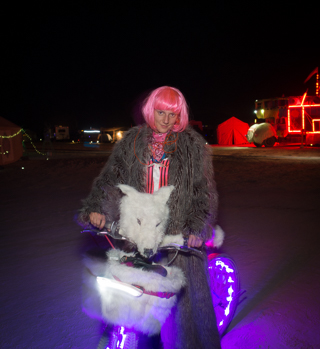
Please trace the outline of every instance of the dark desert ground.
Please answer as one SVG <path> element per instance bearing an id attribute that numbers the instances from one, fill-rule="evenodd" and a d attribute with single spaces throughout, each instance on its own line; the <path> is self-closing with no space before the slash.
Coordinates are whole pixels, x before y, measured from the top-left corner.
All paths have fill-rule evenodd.
<path id="1" fill-rule="evenodd" d="M 320 177 L 320 148 L 280 147 L 269 148 L 227 147 L 212 146 L 211 150 L 220 200 L 219 223 L 227 235 L 221 250 L 234 258 L 239 269 L 242 290 L 246 290 L 237 309 L 234 319 L 222 340 L 222 349 L 280 349 L 291 348 L 308 349 L 320 347 L 320 261 L 319 257 Z M 98 174 L 110 153 L 110 147 L 72 151 L 64 145 L 56 148 L 49 160 L 30 151 L 27 158 L 6 166 L 0 171 L 1 185 L 0 193 L 1 227 L 0 257 L 1 261 L 1 325 L 0 348 L 96 348 L 100 334 L 100 323 L 88 317 L 81 311 L 81 252 L 88 239 L 79 233 L 81 229 L 74 221 L 74 216 L 90 189 L 92 181 Z"/>

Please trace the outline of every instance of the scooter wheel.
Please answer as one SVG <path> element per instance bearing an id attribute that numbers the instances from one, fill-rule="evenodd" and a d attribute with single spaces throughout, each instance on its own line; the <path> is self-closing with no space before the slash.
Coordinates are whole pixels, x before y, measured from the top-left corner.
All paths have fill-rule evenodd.
<path id="1" fill-rule="evenodd" d="M 240 286 L 239 277 L 235 262 L 228 256 L 224 254 L 214 254 L 208 256 L 208 268 L 210 279 L 210 286 L 212 298 L 216 316 L 218 329 L 221 336 L 223 335 L 233 318 L 237 307 L 240 291 Z"/>

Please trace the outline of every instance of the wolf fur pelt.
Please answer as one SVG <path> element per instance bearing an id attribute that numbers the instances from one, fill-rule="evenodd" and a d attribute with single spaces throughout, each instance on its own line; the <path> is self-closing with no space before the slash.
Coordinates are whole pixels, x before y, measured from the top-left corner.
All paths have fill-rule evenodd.
<path id="1" fill-rule="evenodd" d="M 185 278 L 183 273 L 178 267 L 166 267 L 167 273 L 165 277 L 156 273 L 130 267 L 125 264 L 121 264 L 120 259 L 124 256 L 133 256 L 135 253 L 126 253 L 117 249 L 108 252 L 106 261 L 87 257 L 83 259 L 85 265 L 84 280 L 85 286 L 84 309 L 89 315 L 100 318 L 104 321 L 110 323 L 136 329 L 146 334 L 151 335 L 159 333 L 161 328 L 176 302 L 178 293 L 185 284 Z M 143 254 L 145 249 L 152 250 L 155 254 L 159 245 L 163 239 L 169 214 L 167 203 L 170 195 L 174 188 L 170 186 L 162 188 L 154 194 L 141 193 L 126 185 L 119 185 L 120 190 L 125 194 L 120 203 L 120 234 L 136 243 L 138 251 Z M 146 291 L 175 293 L 175 295 L 167 299 L 152 295 L 144 294 L 138 298 L 121 291 L 102 287 L 97 284 L 96 275 L 113 280 L 118 279 L 122 282 L 143 287 Z"/>
<path id="2" fill-rule="evenodd" d="M 167 204 L 166 204 L 174 187 L 172 186 L 163 187 L 152 195 L 147 193 L 140 193 L 133 188 L 127 185 L 119 184 L 118 188 L 126 195 L 122 197 L 120 204 L 120 220 L 119 224 L 120 228 L 119 233 L 137 245 L 137 248 L 141 255 L 144 255 L 145 249 L 153 251 L 152 255 L 155 254 L 159 245 L 163 239 L 167 225 L 169 214 L 169 209 Z"/>
<path id="3" fill-rule="evenodd" d="M 212 233 L 213 234 L 212 239 L 208 240 L 206 243 L 207 246 L 210 247 L 220 248 L 222 245 L 225 237 L 225 233 L 219 225 L 216 225 L 213 230 Z M 184 243 L 184 239 L 183 237 L 180 233 L 179 235 L 165 235 L 163 239 L 160 244 L 160 246 L 165 246 L 174 243 L 181 245 L 185 244 Z"/>
<path id="4" fill-rule="evenodd" d="M 89 258 L 85 258 L 84 262 L 86 267 L 84 274 L 85 292 L 83 303 L 84 310 L 89 316 L 103 320 L 105 322 L 123 326 L 135 329 L 149 335 L 160 333 L 161 328 L 171 311 L 172 307 L 176 304 L 177 297 L 176 295 L 168 299 L 146 294 L 136 297 L 130 295 L 120 290 L 106 289 L 98 285 L 96 280 L 96 276 L 100 276 L 115 280 L 115 277 L 128 284 L 142 286 L 146 291 L 161 292 L 171 292 L 177 294 L 185 284 L 185 279 L 182 271 L 176 267 L 165 267 L 168 273 L 166 277 L 153 272 L 150 272 L 120 264 L 119 260 L 123 255 L 130 256 L 134 253 L 125 253 L 120 250 L 110 250 L 107 255 L 109 261 L 103 262 Z"/>

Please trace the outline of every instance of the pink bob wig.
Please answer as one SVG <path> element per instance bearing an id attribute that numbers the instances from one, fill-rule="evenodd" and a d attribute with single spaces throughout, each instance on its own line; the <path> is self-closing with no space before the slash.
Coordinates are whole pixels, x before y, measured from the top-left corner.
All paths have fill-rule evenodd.
<path id="1" fill-rule="evenodd" d="M 177 121 L 172 130 L 175 132 L 181 132 L 187 127 L 188 123 L 188 107 L 185 99 L 182 93 L 178 89 L 171 87 L 167 86 L 163 86 L 153 90 L 150 94 L 146 99 L 142 108 L 142 113 L 146 122 L 152 129 L 156 131 L 156 128 L 154 122 L 154 110 L 170 110 L 178 115 Z"/>

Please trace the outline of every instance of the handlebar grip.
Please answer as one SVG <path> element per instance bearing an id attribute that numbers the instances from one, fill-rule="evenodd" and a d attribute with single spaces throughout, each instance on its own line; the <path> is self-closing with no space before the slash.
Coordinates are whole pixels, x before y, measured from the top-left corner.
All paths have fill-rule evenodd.
<path id="1" fill-rule="evenodd" d="M 100 230 L 99 229 L 94 227 L 92 228 L 83 230 L 82 233 L 88 232 L 90 233 L 94 233 L 98 235 L 107 235 L 117 240 L 127 240 L 126 238 L 119 234 L 119 222 L 117 221 L 112 221 L 114 222 L 107 221 L 104 227 L 104 229 Z"/>

